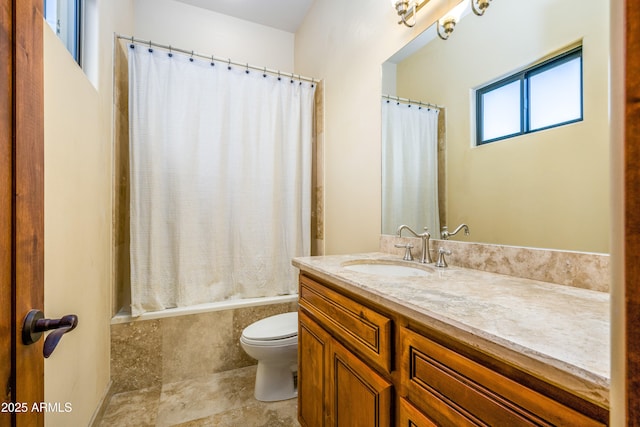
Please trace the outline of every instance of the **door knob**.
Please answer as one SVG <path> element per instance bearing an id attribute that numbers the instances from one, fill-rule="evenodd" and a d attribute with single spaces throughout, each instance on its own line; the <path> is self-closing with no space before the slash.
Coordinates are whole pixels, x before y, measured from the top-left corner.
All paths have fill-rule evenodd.
<path id="1" fill-rule="evenodd" d="M 38 341 L 45 331 L 54 330 L 46 337 L 43 350 L 44 357 L 47 358 L 51 355 L 64 334 L 74 329 L 78 323 L 78 318 L 75 314 L 66 315 L 59 319 L 45 319 L 41 310 L 31 310 L 25 317 L 23 324 L 22 337 L 24 345 L 29 345 Z"/>

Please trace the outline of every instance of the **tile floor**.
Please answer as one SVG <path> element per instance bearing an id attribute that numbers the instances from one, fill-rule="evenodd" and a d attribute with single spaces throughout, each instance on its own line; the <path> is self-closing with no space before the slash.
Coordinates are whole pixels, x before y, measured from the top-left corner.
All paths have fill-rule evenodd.
<path id="1" fill-rule="evenodd" d="M 102 427 L 144 427 L 148 426 L 167 427 L 200 427 L 209 426 L 232 427 L 298 427 L 297 416 L 297 400 L 293 399 L 279 402 L 258 402 L 253 396 L 253 387 L 255 378 L 256 366 L 250 366 L 200 378 L 172 383 L 140 390 L 115 394 L 110 400 L 101 421 L 95 425 Z"/>

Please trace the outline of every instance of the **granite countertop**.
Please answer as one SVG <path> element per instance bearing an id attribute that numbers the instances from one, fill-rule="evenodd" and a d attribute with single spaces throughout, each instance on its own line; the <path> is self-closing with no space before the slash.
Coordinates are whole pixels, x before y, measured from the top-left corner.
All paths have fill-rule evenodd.
<path id="1" fill-rule="evenodd" d="M 452 266 L 445 269 L 403 261 L 396 255 L 377 252 L 373 253 L 293 258 L 293 265 L 304 271 L 331 282 L 408 317 L 448 334 L 477 349 L 580 396 L 605 408 L 609 407 L 610 344 L 609 335 L 609 294 L 590 290 Z M 393 277 L 350 271 L 343 266 L 360 261 L 374 263 L 397 262 L 420 267 L 428 271 L 427 277 Z"/>

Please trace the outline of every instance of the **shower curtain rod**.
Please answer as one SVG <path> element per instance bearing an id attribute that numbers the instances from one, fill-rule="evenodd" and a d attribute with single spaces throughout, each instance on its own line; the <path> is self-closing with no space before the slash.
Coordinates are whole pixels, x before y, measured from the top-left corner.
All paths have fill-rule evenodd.
<path id="1" fill-rule="evenodd" d="M 192 57 L 197 57 L 212 61 L 228 64 L 244 68 L 258 71 L 280 77 L 286 77 L 295 80 L 317 83 L 321 80 L 290 73 L 282 72 L 278 70 L 269 69 L 265 67 L 260 67 L 246 63 L 246 64 L 235 62 L 228 58 L 215 57 L 214 55 L 206 55 L 192 51 L 174 47 L 170 45 L 165 45 L 146 40 L 138 39 L 133 37 L 120 34 L 115 34 L 116 38 L 141 45 L 163 49 L 169 52 L 178 52 L 186 54 Z"/>
<path id="2" fill-rule="evenodd" d="M 407 104 L 418 104 L 416 105 L 431 107 L 440 110 L 441 110 L 445 107 L 439 105 L 420 101 L 418 100 L 413 100 L 390 95 L 383 94 L 382 97 L 388 100 L 391 100 Z"/>

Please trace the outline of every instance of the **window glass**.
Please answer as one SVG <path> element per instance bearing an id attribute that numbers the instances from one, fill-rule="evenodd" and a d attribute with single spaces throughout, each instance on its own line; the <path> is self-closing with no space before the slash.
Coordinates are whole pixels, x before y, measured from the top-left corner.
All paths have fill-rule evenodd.
<path id="1" fill-rule="evenodd" d="M 80 64 L 81 57 L 80 56 L 81 0 L 44 0 L 44 13 L 46 21 L 56 34 L 62 41 L 75 60 Z"/>
<path id="2" fill-rule="evenodd" d="M 576 58 L 562 64 L 530 76 L 529 82 L 530 102 L 530 130 L 536 130 L 544 128 L 560 123 L 564 123 L 580 119 L 582 115 L 581 96 L 581 58 Z"/>
<path id="3" fill-rule="evenodd" d="M 482 130 L 482 141 L 486 141 L 510 135 L 521 132 L 521 120 L 519 111 L 521 103 L 521 88 L 520 81 L 518 80 L 486 93 L 482 94 L 483 117 Z"/>

